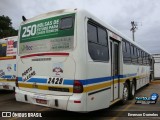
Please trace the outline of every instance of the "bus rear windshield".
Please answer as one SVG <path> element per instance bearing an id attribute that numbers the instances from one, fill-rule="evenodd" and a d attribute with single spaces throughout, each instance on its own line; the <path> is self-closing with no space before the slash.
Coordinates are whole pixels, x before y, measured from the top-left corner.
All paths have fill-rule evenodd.
<path id="1" fill-rule="evenodd" d="M 60 29 L 67 29 L 72 28 L 73 24 L 73 18 L 71 17 L 65 17 L 67 18 L 62 18 L 60 22 Z"/>

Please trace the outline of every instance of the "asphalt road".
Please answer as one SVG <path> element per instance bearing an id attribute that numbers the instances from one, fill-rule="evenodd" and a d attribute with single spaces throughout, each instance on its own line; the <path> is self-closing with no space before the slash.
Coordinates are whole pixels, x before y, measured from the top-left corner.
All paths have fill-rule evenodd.
<path id="1" fill-rule="evenodd" d="M 122 105 L 119 103 L 114 104 L 114 105 L 107 109 L 103 110 L 96 111 L 88 113 L 78 113 L 65 111 L 59 110 L 54 109 L 36 105 L 19 102 L 16 101 L 14 96 L 14 92 L 10 91 L 0 90 L 0 112 L 5 111 L 16 111 L 20 112 L 29 111 L 33 111 L 37 113 L 40 113 L 43 117 L 38 119 L 44 119 L 45 114 L 49 116 L 48 119 L 59 120 L 105 120 L 151 120 L 160 120 L 160 97 L 158 100 L 156 104 L 144 104 L 146 105 L 139 104 L 135 104 L 136 99 L 132 100 L 129 100 L 127 104 L 123 105 Z M 149 97 L 152 93 L 158 93 L 160 96 L 160 81 L 154 81 L 148 86 L 146 86 L 136 92 L 136 97 L 145 96 Z M 137 117 L 127 116 L 130 114 L 148 114 L 148 112 L 151 113 L 159 114 L 159 117 Z M 0 118 L 2 120 L 2 119 L 7 120 L 18 120 L 23 119 L 30 120 L 35 118 L 21 118 L 16 117 L 12 118 L 7 117 L 5 118 Z M 37 119 L 37 118 L 34 119 L 38 120 Z"/>

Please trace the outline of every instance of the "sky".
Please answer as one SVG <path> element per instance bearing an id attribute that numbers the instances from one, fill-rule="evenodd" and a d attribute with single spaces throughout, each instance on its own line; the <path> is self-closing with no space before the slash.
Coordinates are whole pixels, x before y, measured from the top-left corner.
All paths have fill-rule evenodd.
<path id="1" fill-rule="evenodd" d="M 109 24 L 131 39 L 132 39 L 132 32 L 130 31 L 131 27 L 131 21 L 135 21 L 137 24 L 137 28 L 135 34 L 135 41 L 148 51 L 153 54 L 160 54 L 160 36 L 159 38 L 160 32 L 160 0 L 0 0 L 0 15 L 2 15 L 9 16 L 12 20 L 12 25 L 15 29 L 19 29 L 20 24 L 22 21 L 22 17 L 23 15 L 28 19 L 40 14 L 61 9 L 76 8 L 84 9 L 86 10 L 106 23 Z"/>

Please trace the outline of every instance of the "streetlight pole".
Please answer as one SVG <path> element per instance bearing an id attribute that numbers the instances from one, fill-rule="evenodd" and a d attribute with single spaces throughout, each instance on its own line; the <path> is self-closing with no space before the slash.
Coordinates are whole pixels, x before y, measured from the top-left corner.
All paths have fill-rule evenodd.
<path id="1" fill-rule="evenodd" d="M 134 21 L 131 21 L 131 24 L 132 28 L 130 30 L 132 31 L 132 35 L 133 41 L 135 41 L 135 37 L 134 34 L 137 28 L 137 26 Z"/>

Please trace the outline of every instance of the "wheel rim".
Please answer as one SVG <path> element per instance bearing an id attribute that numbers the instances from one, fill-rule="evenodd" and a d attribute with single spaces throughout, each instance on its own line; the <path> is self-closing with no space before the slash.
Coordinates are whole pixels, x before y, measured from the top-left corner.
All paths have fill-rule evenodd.
<path id="1" fill-rule="evenodd" d="M 124 88 L 123 94 L 124 93 L 123 95 L 125 102 L 128 98 L 128 90 L 126 86 Z"/>
<path id="2" fill-rule="evenodd" d="M 132 93 L 133 97 L 135 93 L 135 87 L 136 86 L 132 85 Z"/>

